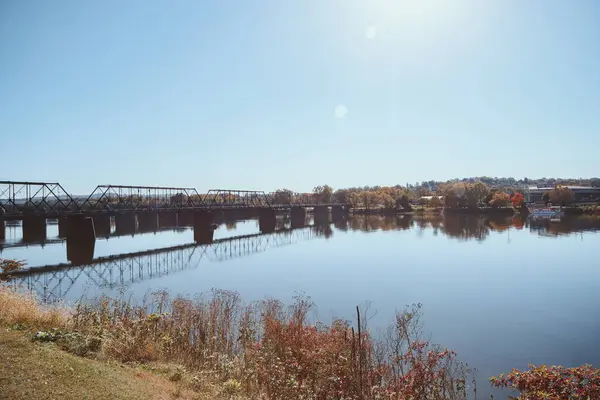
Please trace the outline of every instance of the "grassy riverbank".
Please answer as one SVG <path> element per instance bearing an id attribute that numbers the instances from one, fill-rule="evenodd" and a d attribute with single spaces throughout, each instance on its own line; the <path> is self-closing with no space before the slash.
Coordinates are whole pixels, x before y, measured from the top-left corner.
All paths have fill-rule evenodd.
<path id="1" fill-rule="evenodd" d="M 138 307 L 115 299 L 100 299 L 92 304 L 81 304 L 73 309 L 45 309 L 29 296 L 0 285 L 0 323 L 5 346 L 37 346 L 39 352 L 66 351 L 64 365 L 72 362 L 75 355 L 83 358 L 77 369 L 111 368 L 107 361 L 140 366 L 146 371 L 153 365 L 165 365 L 168 377 L 180 384 L 179 388 L 199 395 L 212 391 L 212 398 L 322 399 L 329 398 L 388 398 L 393 393 L 421 393 L 430 397 L 444 399 L 444 392 L 456 399 L 466 399 L 467 368 L 458 361 L 454 352 L 434 346 L 420 339 L 419 307 L 415 306 L 398 314 L 396 323 L 390 329 L 386 340 L 374 341 L 369 334 L 364 316 L 360 325 L 352 326 L 347 322 L 339 320 L 328 326 L 310 323 L 307 316 L 312 306 L 308 298 L 299 296 L 289 308 L 274 299 L 247 305 L 242 304 L 237 293 L 216 290 L 204 297 L 192 300 L 181 298 L 170 299 L 166 293 L 157 293 L 146 306 Z M 17 358 L 1 360 L 5 366 L 31 363 L 19 349 L 5 353 Z M 14 392 L 20 388 L 17 378 L 21 373 L 16 370 L 8 378 L 12 384 L 3 388 L 24 396 L 25 392 Z M 48 383 L 68 388 L 69 367 L 59 368 L 68 374 Z M 135 373 L 124 367 L 122 381 L 135 378 Z M 32 374 L 45 376 L 41 364 Z M 91 385 L 102 393 L 109 388 Z M 164 391 L 173 390 L 166 384 Z M 142 384 L 140 391 L 147 390 Z"/>
<path id="2" fill-rule="evenodd" d="M 25 333 L 2 327 L 0 331 L 0 399 L 62 399 L 66 400 L 93 399 L 125 399 L 129 400 L 162 399 L 199 399 L 199 395 L 188 390 L 182 390 L 176 382 L 172 382 L 149 371 L 131 367 L 115 362 L 103 362 L 70 354 L 51 343 L 44 344 L 35 342 Z M 215 397 L 205 396 L 207 400 Z"/>
<path id="3" fill-rule="evenodd" d="M 228 399 L 411 399 L 456 400 L 465 399 L 475 388 L 466 389 L 474 377 L 453 351 L 423 341 L 420 323 L 420 305 L 414 305 L 398 313 L 394 322 L 378 341 L 370 336 L 365 315 L 357 313 L 359 322 L 354 325 L 340 319 L 329 325 L 311 323 L 307 317 L 313 305 L 308 298 L 301 296 L 288 308 L 274 299 L 243 305 L 237 293 L 219 290 L 197 298 L 171 298 L 164 292 L 154 294 L 149 302 L 139 307 L 120 300 L 104 298 L 68 309 L 44 307 L 28 294 L 19 293 L 0 282 L 0 398 L 59 398 L 63 399 L 94 398 L 135 399 L 139 398 Z M 492 379 L 494 385 L 526 388 L 529 392 L 522 399 L 563 398 L 546 396 L 540 389 L 565 390 L 564 385 L 572 385 L 568 390 L 600 398 L 600 372 L 590 367 L 573 370 L 560 369 L 540 375 L 539 370 Z M 546 398 L 530 395 L 539 392 Z"/>

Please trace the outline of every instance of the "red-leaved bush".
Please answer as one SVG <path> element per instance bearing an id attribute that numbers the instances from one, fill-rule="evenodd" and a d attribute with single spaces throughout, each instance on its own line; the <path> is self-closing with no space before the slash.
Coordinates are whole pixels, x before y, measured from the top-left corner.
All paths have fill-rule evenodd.
<path id="1" fill-rule="evenodd" d="M 529 365 L 530 371 L 521 371 L 514 369 L 509 373 L 490 378 L 492 386 L 503 388 L 508 387 L 521 393 L 517 399 L 530 400 L 567 400 L 576 399 L 589 400 L 600 399 L 600 371 L 589 364 L 574 368 L 566 368 L 561 366 Z"/>

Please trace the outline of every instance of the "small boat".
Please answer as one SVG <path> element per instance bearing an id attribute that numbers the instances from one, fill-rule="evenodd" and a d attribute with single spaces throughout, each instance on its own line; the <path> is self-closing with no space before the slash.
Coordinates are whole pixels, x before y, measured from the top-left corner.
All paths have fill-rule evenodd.
<path id="1" fill-rule="evenodd" d="M 550 208 L 532 208 L 534 209 L 530 209 L 530 216 L 533 217 L 551 218 L 551 219 L 555 218 L 559 218 L 563 216 L 564 212 L 556 209 Z"/>

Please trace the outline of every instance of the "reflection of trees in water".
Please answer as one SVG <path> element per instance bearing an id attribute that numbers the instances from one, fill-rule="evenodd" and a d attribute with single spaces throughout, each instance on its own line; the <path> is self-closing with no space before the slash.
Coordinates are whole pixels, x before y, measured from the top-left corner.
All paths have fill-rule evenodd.
<path id="1" fill-rule="evenodd" d="M 332 235 L 333 237 L 333 231 L 330 224 L 320 224 L 318 223 L 314 225 L 315 232 L 319 235 L 323 235 L 326 239 L 329 239 Z"/>
<path id="2" fill-rule="evenodd" d="M 382 230 L 382 231 L 399 230 L 406 230 L 412 228 L 414 223 L 412 216 L 408 215 L 391 216 L 369 215 L 356 215 L 349 219 L 348 223 L 351 230 L 357 230 L 367 232 Z"/>
<path id="3" fill-rule="evenodd" d="M 559 235 L 565 235 L 580 232 L 593 232 L 600 231 L 600 217 L 596 216 L 579 216 L 575 217 L 565 217 L 558 221 L 552 221 L 549 219 L 530 219 L 528 225 L 531 231 L 539 231 L 546 234 L 558 236 Z"/>
<path id="4" fill-rule="evenodd" d="M 446 215 L 436 214 L 434 215 L 420 215 L 410 216 L 410 215 L 386 217 L 382 216 L 356 216 L 350 220 L 350 228 L 354 230 L 368 231 L 383 230 L 401 230 L 410 229 L 416 226 L 421 230 L 432 229 L 435 236 L 440 232 L 450 237 L 468 240 L 470 239 L 483 240 L 489 235 L 491 231 L 501 232 L 513 228 L 521 229 L 524 225 L 524 219 L 517 217 L 454 214 Z"/>
<path id="5" fill-rule="evenodd" d="M 347 231 L 349 228 L 349 221 L 347 218 L 344 218 L 334 221 L 334 225 L 336 229 L 344 231 Z"/>
<path id="6" fill-rule="evenodd" d="M 513 216 L 483 215 L 453 214 L 437 214 L 433 215 L 400 215 L 392 216 L 370 215 L 354 215 L 349 218 L 334 222 L 335 228 L 341 230 L 350 230 L 366 232 L 400 230 L 407 230 L 417 227 L 420 233 L 427 229 L 432 229 L 434 235 L 441 233 L 449 237 L 465 240 L 474 240 L 483 241 L 493 232 L 504 232 L 510 229 L 519 229 L 528 228 L 533 231 L 538 230 L 547 234 L 556 235 L 587 231 L 600 231 L 600 217 L 587 216 L 565 217 L 559 222 L 550 222 L 550 220 L 539 220 L 527 219 L 517 215 Z M 315 225 L 316 231 L 327 238 L 331 237 L 333 232 L 329 224 Z"/>
<path id="7" fill-rule="evenodd" d="M 452 214 L 450 215 L 444 215 L 443 224 L 441 228 L 442 232 L 450 237 L 464 239 L 475 239 L 480 241 L 484 240 L 489 235 L 490 227 L 482 216 L 474 215 L 468 215 Z"/>

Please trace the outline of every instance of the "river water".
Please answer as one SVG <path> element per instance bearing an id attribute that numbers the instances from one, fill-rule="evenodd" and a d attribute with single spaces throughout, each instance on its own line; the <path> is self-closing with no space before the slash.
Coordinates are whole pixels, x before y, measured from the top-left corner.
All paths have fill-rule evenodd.
<path id="1" fill-rule="evenodd" d="M 315 226 L 260 235 L 257 220 L 240 221 L 220 226 L 215 233 L 215 244 L 195 245 L 191 228 L 97 239 L 94 251 L 95 262 L 81 267 L 68 267 L 66 243 L 58 239 L 58 226 L 49 224 L 47 231 L 48 243 L 24 245 L 20 226 L 6 227 L 6 240 L 0 243 L 0 257 L 26 260 L 31 267 L 67 263 L 62 267 L 15 279 L 36 291 L 43 300 L 73 302 L 81 298 L 105 294 L 116 296 L 123 292 L 138 300 L 150 291 L 165 288 L 174 294 L 192 295 L 218 288 L 238 291 L 246 302 L 272 297 L 290 303 L 295 293 L 304 292 L 317 304 L 314 317 L 327 323 L 335 316 L 353 320 L 356 305 L 369 305 L 371 328 L 383 328 L 393 321 L 394 313 L 411 303 L 423 303 L 424 333 L 434 342 L 458 351 L 459 358 L 478 370 L 478 393 L 490 393 L 487 377 L 516 368 L 526 368 L 528 363 L 574 366 L 586 363 L 600 365 L 600 349 L 596 344 L 600 331 L 600 233 L 600 218 L 586 217 L 569 218 L 558 222 L 464 216 L 400 217 L 356 216 L 346 221 L 324 226 Z"/>

